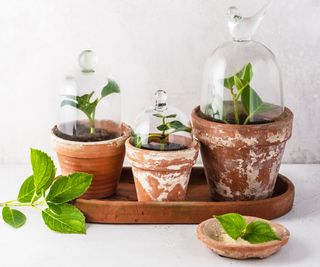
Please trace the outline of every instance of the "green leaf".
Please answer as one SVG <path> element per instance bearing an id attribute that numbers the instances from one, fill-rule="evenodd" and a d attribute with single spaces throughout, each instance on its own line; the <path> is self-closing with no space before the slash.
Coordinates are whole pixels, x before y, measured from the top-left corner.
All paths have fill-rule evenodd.
<path id="1" fill-rule="evenodd" d="M 59 208 L 59 204 L 49 203 L 51 202 L 47 203 L 48 206 L 51 211 L 57 215 L 60 215 L 62 212 L 60 206 Z"/>
<path id="2" fill-rule="evenodd" d="M 18 228 L 24 225 L 26 221 L 26 216 L 21 212 L 15 209 L 13 209 L 9 208 L 11 207 L 5 206 L 2 211 L 2 216 L 4 221 L 11 226 L 15 228 Z"/>
<path id="3" fill-rule="evenodd" d="M 253 74 L 252 69 L 252 64 L 250 63 L 247 64 L 241 69 L 242 70 L 235 75 L 245 82 L 249 84 L 252 79 Z"/>
<path id="4" fill-rule="evenodd" d="M 71 106 L 75 108 L 77 108 L 77 103 L 73 101 L 69 100 L 63 100 L 60 105 L 62 107 L 67 105 Z"/>
<path id="5" fill-rule="evenodd" d="M 220 223 L 222 227 L 229 236 L 235 240 L 239 238 L 245 230 L 246 228 L 246 222 L 244 218 L 244 217 L 239 214 L 233 213 L 230 213 L 218 216 L 214 216 L 219 222 Z"/>
<path id="6" fill-rule="evenodd" d="M 141 148 L 142 146 L 142 137 L 140 135 L 133 133 L 132 137 L 133 139 L 133 144 L 136 146 L 134 147 Z"/>
<path id="7" fill-rule="evenodd" d="M 84 173 L 74 173 L 68 176 L 62 176 L 54 181 L 46 198 L 46 201 L 57 204 L 65 203 L 70 201 L 80 196 L 86 192 L 90 185 L 92 180 L 92 175 Z"/>
<path id="8" fill-rule="evenodd" d="M 189 127 L 180 122 L 180 121 L 175 120 L 168 123 L 171 129 L 175 129 L 174 133 L 175 132 L 182 131 L 188 132 L 191 132 L 192 129 Z"/>
<path id="9" fill-rule="evenodd" d="M 231 90 L 234 85 L 234 76 L 230 76 L 232 77 L 225 78 L 223 81 L 224 87 L 225 87 Z"/>
<path id="10" fill-rule="evenodd" d="M 105 86 L 104 87 L 101 92 L 101 98 L 102 98 L 109 95 L 113 93 L 119 93 L 120 91 L 120 89 L 117 83 L 113 80 L 112 79 L 108 79 L 108 84 Z"/>
<path id="11" fill-rule="evenodd" d="M 47 154 L 39 150 L 33 149 L 31 149 L 31 161 L 33 172 L 34 185 L 35 189 L 36 192 L 40 192 L 42 189 L 45 190 L 50 187 L 52 183 L 55 176 L 56 169 L 52 160 Z"/>
<path id="12" fill-rule="evenodd" d="M 76 233 L 83 234 L 86 232 L 85 219 L 84 215 L 75 207 L 71 205 L 65 203 L 59 205 L 59 209 L 61 210 L 61 214 L 57 214 L 49 208 L 42 211 L 42 217 L 46 225 L 52 230 L 61 233 Z"/>
<path id="13" fill-rule="evenodd" d="M 244 81 L 244 84 L 248 84 L 251 82 L 253 74 L 252 68 L 252 64 L 250 63 L 248 63 L 238 72 L 233 76 L 223 79 L 223 81 L 224 87 L 225 87 L 231 90 L 234 85 L 236 85 L 239 89 L 243 86 L 237 86 L 239 85 L 235 84 L 236 77 L 241 80 Z"/>
<path id="14" fill-rule="evenodd" d="M 160 131 L 166 131 L 171 128 L 167 125 L 169 124 L 163 124 L 159 126 L 156 128 Z"/>
<path id="15" fill-rule="evenodd" d="M 175 114 L 169 114 L 171 115 L 166 115 L 165 118 L 176 118 L 177 115 Z"/>
<path id="16" fill-rule="evenodd" d="M 251 116 L 255 114 L 265 112 L 273 108 L 273 105 L 265 103 L 262 100 L 255 90 L 249 86 L 242 91 L 241 97 L 241 101 L 244 109 L 247 115 L 251 115 Z"/>
<path id="17" fill-rule="evenodd" d="M 262 243 L 274 240 L 280 240 L 280 239 L 276 234 L 268 223 L 260 221 L 254 221 L 248 224 L 245 232 L 242 238 L 253 244 Z"/>
<path id="18" fill-rule="evenodd" d="M 34 183 L 34 179 L 33 176 L 31 176 L 25 180 L 20 188 L 18 196 L 18 201 L 22 203 L 28 203 L 32 201 L 33 200 L 35 201 L 39 199 L 41 195 L 39 194 L 36 194 Z M 37 195 L 35 196 L 34 196 L 35 194 Z"/>
<path id="19" fill-rule="evenodd" d="M 165 116 L 163 114 L 157 113 L 155 114 L 152 115 L 152 116 L 160 118 L 163 118 Z"/>

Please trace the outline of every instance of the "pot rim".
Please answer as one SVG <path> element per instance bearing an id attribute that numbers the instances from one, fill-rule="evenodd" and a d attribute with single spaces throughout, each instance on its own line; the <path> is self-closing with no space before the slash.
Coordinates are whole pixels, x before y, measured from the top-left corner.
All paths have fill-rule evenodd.
<path id="1" fill-rule="evenodd" d="M 284 110 L 282 114 L 277 118 L 273 121 L 265 123 L 255 124 L 250 124 L 246 125 L 240 124 L 227 124 L 219 122 L 208 120 L 205 119 L 199 116 L 200 106 L 198 105 L 192 110 L 191 117 L 199 123 L 199 124 L 204 125 L 209 128 L 216 128 L 218 127 L 231 130 L 246 129 L 254 130 L 256 129 L 260 131 L 264 128 L 269 128 L 271 124 L 272 126 L 283 125 L 283 123 L 290 123 L 293 119 L 294 116 L 292 112 L 288 107 L 284 107 Z"/>
<path id="2" fill-rule="evenodd" d="M 144 152 L 150 155 L 154 155 L 158 156 L 159 154 L 164 156 L 164 155 L 183 154 L 187 154 L 191 152 L 193 153 L 194 149 L 198 150 L 199 148 L 198 142 L 194 137 L 191 143 L 187 148 L 179 150 L 166 151 L 154 150 L 150 150 L 146 149 L 138 148 L 131 144 L 130 140 L 132 139 L 130 138 L 129 137 L 126 141 L 126 146 L 131 149 L 138 152 Z"/>
<path id="3" fill-rule="evenodd" d="M 53 140 L 57 140 L 58 142 L 67 144 L 68 145 L 86 146 L 105 145 L 121 142 L 122 140 L 126 140 L 129 136 L 130 137 L 132 129 L 131 128 L 128 124 L 122 122 L 121 125 L 122 131 L 122 135 L 116 138 L 110 139 L 111 140 L 97 141 L 88 142 L 76 141 L 66 140 L 66 139 L 59 137 L 54 133 L 54 128 L 56 125 L 51 129 L 50 133 L 51 137 Z"/>

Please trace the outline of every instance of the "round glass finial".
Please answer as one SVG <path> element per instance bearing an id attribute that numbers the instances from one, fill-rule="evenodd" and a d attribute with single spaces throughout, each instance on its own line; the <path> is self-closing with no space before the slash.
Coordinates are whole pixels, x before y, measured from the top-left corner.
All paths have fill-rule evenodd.
<path id="1" fill-rule="evenodd" d="M 97 58 L 95 54 L 92 50 L 83 50 L 79 56 L 79 64 L 83 72 L 94 72 L 94 68 L 96 67 L 97 62 Z"/>
<path id="2" fill-rule="evenodd" d="M 167 109 L 167 102 L 166 104 L 167 99 L 167 95 L 166 91 L 162 90 L 157 90 L 155 94 L 155 108 L 153 108 L 157 111 L 163 111 Z"/>

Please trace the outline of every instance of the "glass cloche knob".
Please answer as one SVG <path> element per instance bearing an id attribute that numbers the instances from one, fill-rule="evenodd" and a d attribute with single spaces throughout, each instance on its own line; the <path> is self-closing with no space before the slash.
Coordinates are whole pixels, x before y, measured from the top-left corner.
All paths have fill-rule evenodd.
<path id="1" fill-rule="evenodd" d="M 157 111 L 163 111 L 167 109 L 167 102 L 166 104 L 167 99 L 167 95 L 166 91 L 162 90 L 157 90 L 155 94 L 155 108 L 153 108 Z"/>
<path id="2" fill-rule="evenodd" d="M 96 67 L 97 62 L 97 58 L 95 54 L 92 50 L 84 50 L 79 56 L 79 64 L 83 72 L 94 72 L 94 68 Z"/>

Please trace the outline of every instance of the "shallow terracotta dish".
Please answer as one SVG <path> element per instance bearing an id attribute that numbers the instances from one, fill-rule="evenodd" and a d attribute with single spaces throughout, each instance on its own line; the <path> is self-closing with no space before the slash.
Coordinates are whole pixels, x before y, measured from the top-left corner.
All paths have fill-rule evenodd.
<path id="1" fill-rule="evenodd" d="M 282 240 L 277 240 L 259 244 L 251 244 L 243 239 L 234 240 L 225 233 L 220 224 L 217 220 L 213 218 L 205 221 L 199 224 L 197 228 L 197 235 L 200 240 L 205 243 L 208 248 L 220 255 L 226 257 L 237 259 L 260 258 L 265 258 L 275 253 L 283 246 L 288 242 L 289 237 L 290 233 L 286 228 L 279 224 L 268 221 L 255 217 L 248 216 L 244 216 L 248 224 L 249 222 L 258 220 L 268 222 L 276 233 Z"/>

